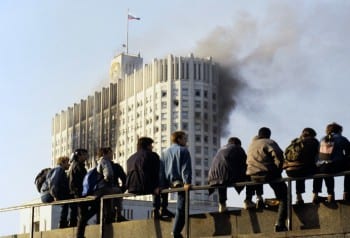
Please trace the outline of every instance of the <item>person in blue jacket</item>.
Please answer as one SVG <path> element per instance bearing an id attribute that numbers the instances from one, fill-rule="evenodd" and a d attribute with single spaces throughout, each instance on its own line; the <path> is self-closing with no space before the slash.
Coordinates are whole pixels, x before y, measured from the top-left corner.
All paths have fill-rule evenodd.
<path id="1" fill-rule="evenodd" d="M 46 179 L 41 188 L 41 198 L 42 202 L 47 203 L 60 200 L 69 199 L 73 197 L 70 194 L 69 186 L 69 182 L 67 176 L 66 171 L 69 167 L 69 157 L 64 156 L 57 159 L 57 166 L 50 171 L 47 176 Z M 65 228 L 69 226 L 67 219 L 69 210 L 69 204 L 63 204 L 61 210 L 59 225 L 59 228 Z M 76 221 L 70 222 L 70 226 L 76 226 Z M 76 219 L 76 215 L 69 216 L 73 219 Z"/>
<path id="2" fill-rule="evenodd" d="M 181 131 L 174 131 L 171 136 L 171 146 L 162 152 L 161 159 L 161 169 L 163 174 L 161 182 L 169 187 L 182 187 L 186 190 L 190 190 L 192 179 L 192 172 L 191 157 L 189 151 L 186 146 L 187 142 L 187 136 L 185 132 Z M 181 191 L 183 192 L 178 192 L 175 219 L 173 226 L 172 235 L 177 238 L 182 237 L 181 232 L 185 224 L 185 192 Z"/>

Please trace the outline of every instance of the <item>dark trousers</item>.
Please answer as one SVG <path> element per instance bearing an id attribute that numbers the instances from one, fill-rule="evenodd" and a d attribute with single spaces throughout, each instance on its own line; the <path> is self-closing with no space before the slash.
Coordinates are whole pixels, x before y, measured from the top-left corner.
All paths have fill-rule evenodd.
<path id="1" fill-rule="evenodd" d="M 253 195 L 255 194 L 260 196 L 263 195 L 263 185 L 261 184 L 257 185 L 246 186 L 246 198 L 247 200 L 251 200 Z M 226 203 L 227 199 L 227 188 L 218 188 L 219 202 L 219 203 L 224 204 Z M 238 193 L 244 188 L 241 187 L 235 187 Z"/>
<path id="2" fill-rule="evenodd" d="M 94 201 L 84 202 L 78 203 L 78 215 L 77 234 L 77 238 L 84 238 L 85 228 L 87 224 L 88 221 L 98 212 L 99 200 Z"/>
<path id="3" fill-rule="evenodd" d="M 181 237 L 181 232 L 185 224 L 185 192 L 178 192 L 176 209 L 176 213 L 174 222 L 173 227 L 173 231 L 174 237 Z"/>
<path id="4" fill-rule="evenodd" d="M 77 208 L 76 203 L 71 203 L 73 204 L 69 204 L 57 205 L 61 207 L 60 218 L 58 227 L 61 228 L 65 228 L 69 226 L 72 227 L 77 225 Z M 42 202 L 46 203 L 50 203 L 54 201 L 54 199 L 50 193 L 46 193 L 41 196 L 41 198 Z M 70 207 L 71 211 L 69 215 L 70 219 L 69 224 L 68 221 L 68 217 L 69 209 Z M 69 199 L 72 197 L 68 196 L 65 198 L 60 199 L 60 200 Z"/>
<path id="5" fill-rule="evenodd" d="M 286 173 L 288 177 L 293 177 L 295 178 L 300 177 L 304 177 L 313 175 L 315 173 L 316 169 L 315 167 L 306 167 L 304 168 L 292 170 L 286 170 Z M 305 193 L 305 179 L 295 180 L 296 188 L 296 193 L 298 194 Z"/>
<path id="6" fill-rule="evenodd" d="M 159 208 L 166 209 L 168 206 L 168 194 L 166 193 L 162 193 L 158 195 L 153 195 L 153 208 L 157 210 L 161 209 Z"/>
<path id="7" fill-rule="evenodd" d="M 348 169 L 347 165 L 345 161 L 337 161 L 335 162 L 326 164 L 322 164 L 317 170 L 317 173 L 324 174 L 329 174 L 338 173 L 344 171 Z M 313 181 L 313 191 L 314 193 L 318 193 L 322 192 L 322 183 L 324 179 L 326 186 L 328 195 L 334 195 L 334 177 L 326 177 L 324 178 L 315 178 Z M 344 192 L 350 192 L 350 176 L 346 175 L 345 177 L 344 175 Z"/>
<path id="8" fill-rule="evenodd" d="M 270 187 L 272 188 L 274 192 L 276 197 L 279 201 L 279 203 L 277 219 L 276 225 L 281 226 L 285 226 L 285 222 L 287 218 L 287 185 L 283 182 L 269 182 Z M 251 179 L 256 182 L 266 182 L 281 178 L 281 175 L 276 173 L 277 174 L 267 174 L 263 175 L 251 176 Z"/>

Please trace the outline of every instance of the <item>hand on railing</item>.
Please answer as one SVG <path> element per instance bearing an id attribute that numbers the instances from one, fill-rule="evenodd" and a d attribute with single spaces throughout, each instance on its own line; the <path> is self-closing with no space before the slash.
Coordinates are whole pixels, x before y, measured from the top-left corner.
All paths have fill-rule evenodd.
<path id="1" fill-rule="evenodd" d="M 191 187 L 191 184 L 184 184 L 184 189 L 185 191 L 189 191 Z"/>

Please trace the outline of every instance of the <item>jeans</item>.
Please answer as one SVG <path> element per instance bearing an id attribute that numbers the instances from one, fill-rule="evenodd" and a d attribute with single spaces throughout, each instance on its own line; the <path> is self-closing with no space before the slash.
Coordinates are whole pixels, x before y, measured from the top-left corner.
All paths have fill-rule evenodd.
<path id="1" fill-rule="evenodd" d="M 173 226 L 173 231 L 174 237 L 180 236 L 181 238 L 181 232 L 185 224 L 185 192 L 178 192 L 177 201 L 176 211 L 175 220 Z"/>

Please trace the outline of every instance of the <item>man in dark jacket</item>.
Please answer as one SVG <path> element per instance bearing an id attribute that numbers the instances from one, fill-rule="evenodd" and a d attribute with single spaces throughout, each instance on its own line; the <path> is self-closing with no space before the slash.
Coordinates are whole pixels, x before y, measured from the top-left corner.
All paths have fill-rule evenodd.
<path id="1" fill-rule="evenodd" d="M 315 161 L 317 159 L 319 148 L 319 143 L 316 138 L 316 131 L 311 128 L 304 128 L 299 138 L 295 138 L 292 142 L 291 145 L 286 148 L 285 153 L 284 169 L 286 170 L 286 174 L 290 177 L 304 177 L 309 176 L 314 174 L 316 170 Z M 304 204 L 303 200 L 302 195 L 305 191 L 305 179 L 296 180 L 296 203 L 299 205 Z"/>
<path id="2" fill-rule="evenodd" d="M 245 173 L 246 173 L 246 160 L 247 156 L 244 150 L 241 146 L 241 142 L 239 138 L 235 137 L 231 137 L 226 145 L 221 148 L 217 153 L 214 158 L 208 175 L 208 181 L 210 185 L 222 185 L 229 186 L 236 182 L 240 182 L 248 180 L 248 178 Z M 263 187 L 261 185 L 254 186 L 246 186 L 246 198 L 244 202 L 245 209 L 251 208 L 255 205 L 251 200 L 257 186 Z M 227 210 L 226 206 L 227 194 L 227 188 L 225 187 L 223 188 L 218 188 L 219 200 L 219 212 L 223 212 Z M 241 186 L 235 186 L 236 191 L 239 193 L 245 188 Z M 210 193 L 212 192 L 210 189 Z"/>
<path id="3" fill-rule="evenodd" d="M 152 152 L 153 145 L 153 139 L 146 137 L 142 137 L 138 139 L 137 152 L 130 156 L 127 162 L 127 188 L 128 192 L 138 194 L 151 194 L 158 193 L 159 183 L 159 157 L 156 153 Z"/>
<path id="4" fill-rule="evenodd" d="M 253 181 L 258 182 L 272 181 L 281 178 L 281 175 L 283 163 L 283 152 L 280 148 L 276 142 L 270 139 L 271 133 L 270 129 L 265 127 L 260 128 L 257 136 L 253 138 L 251 143 L 248 148 L 247 157 L 247 170 L 246 174 L 250 176 Z M 275 225 L 275 231 L 279 232 L 288 230 L 285 224 L 287 216 L 287 185 L 283 182 L 278 182 L 272 183 L 268 183 L 274 191 L 276 197 L 279 201 L 278 215 L 277 222 Z"/>
<path id="5" fill-rule="evenodd" d="M 71 157 L 71 163 L 68 175 L 69 182 L 69 186 L 71 193 L 76 198 L 81 198 L 83 189 L 83 180 L 87 172 L 85 166 L 85 162 L 88 157 L 88 150 L 79 148 L 75 150 Z M 83 238 L 85 231 L 85 227 L 88 221 L 93 215 L 97 213 L 97 204 L 94 202 L 83 202 L 77 204 L 78 216 L 77 229 L 76 238 Z"/>

